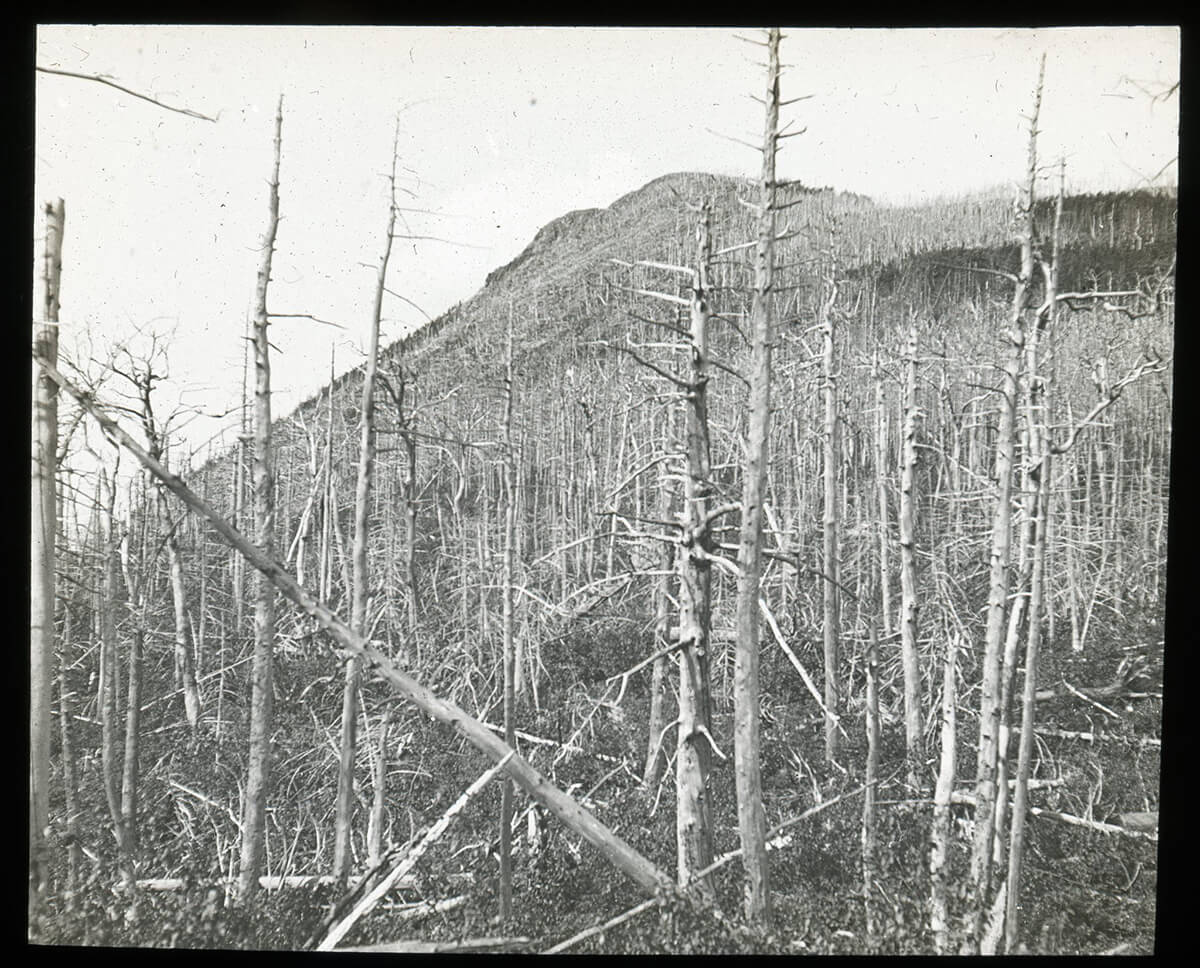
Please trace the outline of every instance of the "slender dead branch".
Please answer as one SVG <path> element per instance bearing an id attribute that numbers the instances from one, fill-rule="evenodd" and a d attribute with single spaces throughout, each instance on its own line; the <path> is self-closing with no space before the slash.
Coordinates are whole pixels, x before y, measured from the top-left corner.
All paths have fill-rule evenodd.
<path id="1" fill-rule="evenodd" d="M 39 66 L 35 66 L 35 71 L 55 75 L 63 76 L 92 81 L 111 87 L 170 111 L 205 121 L 216 122 L 218 118 L 208 116 L 187 108 L 182 108 L 169 105 L 153 97 L 143 94 L 121 85 L 102 75 L 88 74 Z"/>

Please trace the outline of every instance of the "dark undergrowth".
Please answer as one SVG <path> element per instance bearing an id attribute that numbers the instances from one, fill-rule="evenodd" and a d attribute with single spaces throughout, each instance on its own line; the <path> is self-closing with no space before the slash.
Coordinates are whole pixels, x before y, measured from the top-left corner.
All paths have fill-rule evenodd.
<path id="1" fill-rule="evenodd" d="M 930 805 L 901 782 L 903 743 L 898 722 L 885 727 L 879 792 L 879 877 L 871 895 L 878 927 L 872 942 L 866 935 L 860 847 L 864 750 L 861 719 L 851 721 L 839 768 L 824 763 L 821 718 L 793 672 L 764 653 L 763 786 L 769 828 L 839 795 L 845 798 L 788 830 L 790 838 L 770 855 L 774 914 L 772 934 L 750 932 L 741 925 L 741 868 L 735 859 L 714 875 L 715 911 L 661 905 L 570 947 L 574 953 L 928 953 L 928 856 Z M 228 904 L 220 880 L 233 839 L 220 840 L 216 811 L 162 790 L 147 775 L 139 876 L 189 875 L 183 890 L 140 890 L 135 904 L 118 887 L 115 851 L 98 839 L 82 862 L 81 883 L 71 899 L 63 892 L 66 850 L 55 851 L 54 890 L 29 927 L 32 942 L 69 945 L 261 949 L 300 949 L 331 911 L 332 886 L 264 891 L 244 909 Z M 591 847 L 518 796 L 514 864 L 514 918 L 499 925 L 496 829 L 500 785 L 493 783 L 467 807 L 416 866 L 413 886 L 396 891 L 352 929 L 341 945 L 364 945 L 408 939 L 448 942 L 483 937 L 529 938 L 526 950 L 541 950 L 628 910 L 645 898 Z M 1094 734 L 1093 741 L 1039 734 L 1032 775 L 1052 784 L 1032 792 L 1032 805 L 1088 820 L 1117 823 L 1122 813 L 1158 809 L 1159 749 L 1141 740 L 1160 738 L 1161 634 L 1152 622 L 1127 621 L 1120 634 L 1098 629 L 1078 656 L 1065 641 L 1049 647 L 1039 685 L 1100 686 L 1139 662 L 1130 690 L 1143 697 L 1104 699 L 1108 714 L 1070 694 L 1038 703 L 1039 727 Z M 665 871 L 674 869 L 673 785 L 669 774 L 658 789 L 643 789 L 638 781 L 645 753 L 646 684 L 632 683 L 619 709 L 596 705 L 608 676 L 635 662 L 646 642 L 597 639 L 563 654 L 540 691 L 541 709 L 523 708 L 522 728 L 537 736 L 574 743 L 586 751 L 555 756 L 555 747 L 524 744 L 523 751 L 554 783 L 580 797 L 622 837 Z M 1157 843 L 1093 830 L 1045 817 L 1031 817 L 1020 903 L 1024 944 L 1037 953 L 1151 953 L 1154 947 Z M 318 832 L 329 820 L 335 779 L 330 763 L 304 759 L 315 728 L 299 694 L 284 675 L 281 740 L 278 749 L 272 874 L 291 842 L 287 873 L 326 873 L 331 847 Z M 389 838 L 399 845 L 431 824 L 488 765 L 449 729 L 397 709 Z M 213 739 L 200 737 L 191 745 L 151 747 L 142 761 L 172 775 L 217 802 L 237 804 L 238 751 L 213 756 Z M 731 747 L 723 747 L 711 774 L 715 856 L 738 848 Z M 960 712 L 959 789 L 968 789 L 974 772 L 972 695 Z M 970 810 L 956 807 L 956 838 L 950 862 L 954 885 L 965 884 Z M 718 693 L 713 732 L 719 743 L 731 743 L 731 710 Z M 404 918 L 414 902 L 453 899 L 448 911 Z M 556 684 L 582 681 L 591 685 L 555 694 Z M 320 670 L 295 665 L 297 683 Z M 951 897 L 952 911 L 962 909 L 961 890 Z"/>

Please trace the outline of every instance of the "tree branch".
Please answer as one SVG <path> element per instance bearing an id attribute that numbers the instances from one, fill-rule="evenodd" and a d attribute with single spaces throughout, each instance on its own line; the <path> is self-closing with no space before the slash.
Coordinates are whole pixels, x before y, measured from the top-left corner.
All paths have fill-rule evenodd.
<path id="1" fill-rule="evenodd" d="M 151 97 L 125 87 L 101 75 L 87 74 L 57 69 L 35 66 L 35 71 L 50 74 L 63 76 L 92 81 L 111 87 L 170 111 L 198 119 L 212 122 L 216 122 L 217 118 L 208 116 L 187 108 L 174 107 Z"/>

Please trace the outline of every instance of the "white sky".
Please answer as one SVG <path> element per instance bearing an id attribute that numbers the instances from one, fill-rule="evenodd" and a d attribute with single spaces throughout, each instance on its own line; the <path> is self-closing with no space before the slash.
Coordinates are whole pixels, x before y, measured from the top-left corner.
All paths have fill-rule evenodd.
<path id="1" fill-rule="evenodd" d="M 273 312 L 308 313 L 345 324 L 345 333 L 301 319 L 273 323 L 275 413 L 282 416 L 327 381 L 331 341 L 336 344 L 338 373 L 361 361 L 386 221 L 386 180 L 395 115 L 400 110 L 399 163 L 416 174 L 404 183 L 419 196 L 404 203 L 443 214 L 408 216 L 411 232 L 470 244 L 407 242 L 394 248 L 388 284 L 434 316 L 478 290 L 488 272 L 516 256 L 544 223 L 572 209 L 603 206 L 668 171 L 693 170 L 751 176 L 759 167 L 755 152 L 710 132 L 757 142 L 761 128 L 762 54 L 725 29 L 54 26 L 39 28 L 37 65 L 110 77 L 128 88 L 216 117 L 215 124 L 171 113 L 106 86 L 59 76 L 37 74 L 36 200 L 66 199 L 62 311 L 64 348 L 88 332 L 97 347 L 126 338 L 136 325 L 172 332 L 169 385 L 161 391 L 164 412 L 176 397 L 211 411 L 226 410 L 240 399 L 242 329 L 251 303 L 266 215 L 275 101 L 284 94 L 281 220 L 269 305 Z M 808 133 L 785 143 L 779 175 L 895 201 L 916 200 L 1011 183 L 1021 170 L 1025 145 L 1021 115 L 1029 110 L 1039 54 L 1048 53 L 1040 152 L 1048 160 L 1067 157 L 1069 187 L 1081 190 L 1176 182 L 1178 98 L 1152 99 L 1179 79 L 1179 32 L 1161 27 L 1015 30 L 785 30 L 782 97 L 814 96 L 783 111 Z M 385 303 L 384 341 L 396 339 L 424 317 L 390 296 Z M 222 423 L 200 418 L 184 431 L 196 446 Z M 41 215 L 32 230 L 40 251 Z"/>

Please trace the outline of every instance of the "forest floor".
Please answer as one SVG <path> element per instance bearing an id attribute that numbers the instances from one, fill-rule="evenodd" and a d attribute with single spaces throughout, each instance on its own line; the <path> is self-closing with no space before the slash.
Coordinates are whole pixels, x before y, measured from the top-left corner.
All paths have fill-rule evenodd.
<path id="1" fill-rule="evenodd" d="M 768 828 L 845 794 L 828 808 L 789 829 L 790 841 L 769 855 L 775 927 L 768 937 L 731 932 L 710 914 L 653 908 L 569 948 L 573 953 L 929 953 L 933 945 L 928 929 L 930 802 L 902 782 L 903 732 L 885 716 L 879 794 L 879 878 L 874 900 L 879 924 L 873 944 L 866 938 L 861 863 L 862 778 L 865 748 L 861 717 L 848 716 L 840 766 L 825 764 L 822 720 L 790 667 L 773 659 L 764 669 L 762 777 Z M 514 851 L 514 918 L 502 928 L 497 919 L 498 877 L 495 836 L 500 785 L 493 781 L 417 864 L 413 887 L 395 891 L 351 930 L 341 947 L 413 941 L 452 948 L 465 940 L 505 936 L 509 950 L 541 951 L 640 903 L 645 897 L 593 850 L 538 810 L 531 823 L 520 795 Z M 1090 821 L 1118 823 L 1122 814 L 1158 811 L 1162 627 L 1148 621 L 1089 641 L 1082 655 L 1060 642 L 1048 650 L 1038 685 L 1063 693 L 1038 703 L 1039 736 L 1032 776 L 1048 784 L 1031 793 L 1031 805 Z M 1030 817 L 1021 898 L 1022 936 L 1031 951 L 1048 954 L 1151 953 L 1155 947 L 1157 840 L 1104 832 L 1045 816 Z M 224 894 L 197 880 L 183 890 L 141 893 L 135 910 L 113 885 L 113 870 L 96 868 L 69 913 L 58 898 L 31 927 L 30 940 L 40 943 L 267 949 L 300 949 L 329 914 L 334 890 L 327 886 L 266 891 L 246 910 L 224 904 Z M 525 749 L 534 765 L 587 804 L 637 849 L 667 872 L 674 869 L 673 783 L 670 774 L 656 791 L 640 787 L 647 697 L 631 688 L 619 710 L 568 697 L 577 725 L 590 707 L 598 709 L 577 741 L 586 751 L 552 762 L 553 747 Z M 422 782 L 405 793 L 413 834 L 432 823 L 487 765 L 448 728 L 426 722 L 419 726 Z M 715 856 L 738 848 L 731 748 L 711 774 Z M 977 689 L 960 696 L 958 790 L 971 791 Z M 1108 685 L 1132 655 L 1145 670 L 1128 694 L 1090 703 L 1060 687 Z M 741 867 L 735 859 L 714 875 L 718 908 L 733 922 L 740 910 Z M 956 808 L 951 884 L 965 884 L 970 807 Z M 543 714 L 521 724 L 529 733 L 559 740 L 572 731 L 542 694 Z M 723 668 L 714 670 L 715 737 L 731 737 L 731 710 L 721 702 Z M 565 683 L 588 666 L 575 651 L 558 666 L 542 657 Z M 441 912 L 408 918 L 414 901 L 450 901 Z M 616 655 L 593 671 L 593 696 L 600 694 Z M 936 717 L 927 734 L 938 736 Z"/>

